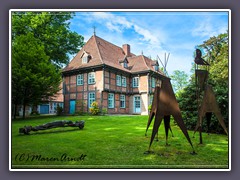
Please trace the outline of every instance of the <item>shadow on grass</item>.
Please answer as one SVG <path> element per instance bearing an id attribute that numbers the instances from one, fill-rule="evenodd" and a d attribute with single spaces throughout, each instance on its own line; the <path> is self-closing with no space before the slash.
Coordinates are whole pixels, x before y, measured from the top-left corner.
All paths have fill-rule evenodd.
<path id="1" fill-rule="evenodd" d="M 68 130 L 64 129 L 52 130 L 53 131 L 47 130 L 48 131 L 44 130 L 46 131 L 42 130 L 43 131 L 29 133 L 28 135 L 22 134 L 18 134 L 18 136 L 28 136 L 37 135 L 48 134 L 63 133 L 71 132 L 76 131 L 82 131 L 82 130 L 75 128 L 77 129 L 66 129 Z"/>

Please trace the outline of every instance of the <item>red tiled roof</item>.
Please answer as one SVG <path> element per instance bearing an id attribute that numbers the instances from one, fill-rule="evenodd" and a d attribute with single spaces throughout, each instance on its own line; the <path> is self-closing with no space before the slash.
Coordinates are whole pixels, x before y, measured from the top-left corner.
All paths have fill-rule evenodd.
<path id="1" fill-rule="evenodd" d="M 105 64 L 127 72 L 135 72 L 146 71 L 150 70 L 155 71 L 153 65 L 156 62 L 142 55 L 138 56 L 137 56 L 131 53 L 127 58 L 128 64 L 128 69 L 124 68 L 120 63 L 120 61 L 122 61 L 126 58 L 126 54 L 124 53 L 123 49 L 99 37 L 95 35 L 93 35 L 67 66 L 63 69 L 63 72 L 79 69 L 79 68 L 92 67 L 103 64 Z M 91 56 L 91 58 L 88 63 L 84 64 L 82 64 L 82 62 L 81 58 L 84 53 L 84 52 L 88 52 Z M 162 75 L 163 75 L 163 73 L 159 71 L 158 73 Z"/>

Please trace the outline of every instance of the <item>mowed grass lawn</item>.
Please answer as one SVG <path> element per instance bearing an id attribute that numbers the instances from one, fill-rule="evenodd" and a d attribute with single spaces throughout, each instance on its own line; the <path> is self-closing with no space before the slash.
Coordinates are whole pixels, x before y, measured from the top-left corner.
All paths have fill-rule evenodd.
<path id="1" fill-rule="evenodd" d="M 151 148 L 154 153 L 146 154 L 143 153 L 148 150 L 152 129 L 152 125 L 148 132 L 148 136 L 145 138 L 145 132 L 148 116 L 66 116 L 56 117 L 49 117 L 31 118 L 24 120 L 16 120 L 12 121 L 12 134 L 11 139 L 12 151 L 12 168 L 22 168 L 26 169 L 33 168 L 71 168 L 76 169 L 85 168 L 102 168 L 106 169 L 111 168 L 144 168 L 151 169 L 156 168 L 163 169 L 168 168 L 172 169 L 179 168 L 212 168 L 227 169 L 229 164 L 228 153 L 228 137 L 225 135 L 203 133 L 203 145 L 199 145 L 199 136 L 197 132 L 193 139 L 193 131 L 188 131 L 197 155 L 191 155 L 192 149 L 185 137 L 177 125 L 175 125 L 171 119 L 174 138 L 169 131 L 169 142 L 170 146 L 165 146 L 165 134 L 163 122 L 160 127 L 159 134 L 159 141 L 154 141 Z M 81 130 L 75 127 L 64 127 L 35 132 L 30 132 L 30 135 L 19 134 L 19 128 L 28 125 L 34 126 L 44 124 L 56 120 L 85 120 L 85 127 Z"/>

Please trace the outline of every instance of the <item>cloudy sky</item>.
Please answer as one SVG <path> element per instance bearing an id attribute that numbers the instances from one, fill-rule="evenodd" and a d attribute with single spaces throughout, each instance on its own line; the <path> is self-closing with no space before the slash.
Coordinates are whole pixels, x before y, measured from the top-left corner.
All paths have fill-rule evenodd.
<path id="1" fill-rule="evenodd" d="M 85 43 L 93 34 L 93 27 L 96 27 L 96 35 L 120 47 L 124 44 L 129 44 L 131 47 L 131 52 L 137 55 L 143 54 L 148 57 L 156 59 L 158 55 L 163 62 L 166 54 L 170 53 L 167 69 L 168 73 L 171 75 L 174 70 L 182 70 L 189 74 L 194 59 L 193 54 L 197 45 L 201 44 L 206 40 L 213 36 L 216 36 L 221 33 L 224 33 L 228 30 L 229 16 L 227 11 L 220 11 L 222 12 L 214 11 L 210 12 L 202 11 L 183 12 L 178 11 L 164 12 L 160 10 L 156 12 L 150 11 L 145 12 L 139 11 L 135 12 L 131 11 L 119 12 L 114 11 L 94 12 L 77 12 L 71 22 L 70 28 L 83 36 Z"/>

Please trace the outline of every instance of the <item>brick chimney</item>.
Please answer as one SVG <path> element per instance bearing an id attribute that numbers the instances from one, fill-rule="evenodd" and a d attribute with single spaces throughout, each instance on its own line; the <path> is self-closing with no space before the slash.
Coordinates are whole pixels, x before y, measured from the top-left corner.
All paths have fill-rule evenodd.
<path id="1" fill-rule="evenodd" d="M 126 56 L 130 56 L 130 46 L 131 45 L 125 44 L 121 46 L 123 47 L 122 48 Z"/>

